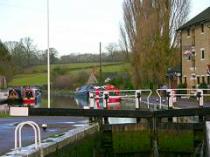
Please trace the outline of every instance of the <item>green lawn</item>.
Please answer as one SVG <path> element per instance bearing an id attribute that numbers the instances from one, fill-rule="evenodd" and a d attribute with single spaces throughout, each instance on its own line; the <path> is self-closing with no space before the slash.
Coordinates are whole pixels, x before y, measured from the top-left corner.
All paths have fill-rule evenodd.
<path id="1" fill-rule="evenodd" d="M 70 71 L 82 69 L 87 69 L 95 67 L 99 67 L 99 63 L 74 63 L 70 64 L 53 64 L 51 65 L 51 69 L 53 69 L 57 67 L 67 69 L 65 70 Z M 29 74 L 34 73 L 43 73 L 47 72 L 47 65 L 37 65 L 39 66 L 35 66 L 30 68 L 25 69 L 24 72 L 25 73 Z M 109 63 L 105 63 L 107 62 L 101 64 L 104 66 L 109 65 L 111 66 L 112 65 L 121 65 L 123 64 L 119 62 Z"/>
<path id="2" fill-rule="evenodd" d="M 31 85 L 40 85 L 47 84 L 47 73 L 36 73 L 34 74 L 26 74 L 16 75 L 10 83 L 9 81 L 9 86 L 16 86 Z"/>
<path id="3" fill-rule="evenodd" d="M 46 66 L 40 65 L 41 66 L 36 66 L 25 70 L 23 74 L 16 75 L 9 83 L 9 86 L 14 86 L 33 85 L 42 85 L 47 84 L 47 75 Z M 69 73 L 70 77 L 71 75 L 75 75 L 82 71 L 86 71 L 86 72 L 90 73 L 93 67 L 96 67 L 96 70 L 99 71 L 99 64 L 97 63 L 76 63 L 74 64 L 62 64 L 51 65 L 51 69 L 58 67 L 66 69 L 68 75 Z M 102 72 L 105 73 L 110 73 L 123 72 L 128 71 L 128 69 L 130 65 L 127 63 L 104 63 L 102 66 Z"/>

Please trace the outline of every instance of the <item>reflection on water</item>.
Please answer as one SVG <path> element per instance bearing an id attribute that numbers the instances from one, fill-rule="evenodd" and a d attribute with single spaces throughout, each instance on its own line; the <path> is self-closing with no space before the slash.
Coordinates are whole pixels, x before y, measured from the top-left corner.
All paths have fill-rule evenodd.
<path id="1" fill-rule="evenodd" d="M 87 96 L 51 96 L 51 107 L 54 108 L 84 108 L 88 106 L 89 106 L 89 100 Z M 135 102 L 133 98 L 133 100 L 125 99 L 122 98 L 120 102 L 120 104 L 116 105 L 112 105 L 108 106 L 110 110 L 111 109 L 122 109 L 131 110 L 135 109 Z M 44 95 L 43 93 L 41 100 L 42 101 L 37 104 L 29 104 L 26 106 L 35 107 L 47 107 L 47 95 Z M 23 106 L 23 104 L 19 101 L 20 102 L 16 101 L 8 103 L 7 102 L 6 106 Z M 100 102 L 100 106 L 99 108 L 102 109 L 103 107 L 103 101 L 101 98 Z M 144 109 L 144 107 L 142 104 L 141 108 Z M 94 108 L 96 108 L 99 109 L 96 107 Z M 96 102 L 95 105 L 96 106 Z"/>
<path id="2" fill-rule="evenodd" d="M 89 106 L 88 98 L 84 96 L 77 97 L 69 96 L 51 96 L 51 107 L 54 108 L 75 108 L 73 109 L 80 108 L 84 108 L 88 106 Z M 133 109 L 135 108 L 134 101 L 126 100 L 121 100 L 120 106 L 110 106 L 110 109 Z M 135 123 L 137 119 L 133 118 L 109 118 L 109 122 L 110 124 L 127 123 Z M 23 104 L 19 102 L 11 102 L 8 104 L 4 104 L 0 105 L 0 112 L 8 112 L 9 108 L 9 106 L 23 106 Z M 31 105 L 30 104 L 27 106 L 34 107 L 47 107 L 47 95 L 42 95 L 41 102 L 37 104 Z"/>

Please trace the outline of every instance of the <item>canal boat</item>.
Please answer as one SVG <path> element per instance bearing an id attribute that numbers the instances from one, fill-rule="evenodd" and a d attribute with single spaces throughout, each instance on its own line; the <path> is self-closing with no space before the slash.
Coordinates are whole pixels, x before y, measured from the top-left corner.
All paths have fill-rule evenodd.
<path id="1" fill-rule="evenodd" d="M 10 103 L 22 102 L 22 99 L 21 88 L 10 88 L 9 91 L 7 99 L 7 102 Z"/>
<path id="2" fill-rule="evenodd" d="M 88 100 L 89 102 L 89 94 L 90 92 L 94 93 L 95 104 L 95 108 L 98 109 L 103 109 L 104 107 L 104 103 L 107 103 L 107 109 L 112 109 L 110 108 L 118 109 L 120 108 L 120 104 L 121 100 L 120 95 L 120 90 L 116 87 L 114 85 L 108 84 L 103 86 L 85 85 L 83 86 L 77 89 L 76 89 L 75 93 L 75 97 L 79 104 L 83 107 L 87 106 L 89 105 Z M 108 97 L 107 102 L 104 102 L 103 96 L 104 95 L 102 94 L 106 92 L 110 93 L 109 94 L 109 99 Z M 80 99 L 81 101 L 83 103 L 80 103 Z M 87 103 L 84 103 L 85 102 Z"/>
<path id="3" fill-rule="evenodd" d="M 87 97 L 90 95 L 88 95 L 90 91 L 91 92 L 95 91 L 95 90 L 94 86 L 95 87 L 94 85 L 83 85 L 85 86 L 81 86 L 81 87 L 76 89 L 74 93 L 76 95 L 74 96 L 81 97 L 79 96 L 85 97 L 83 96 Z"/>
<path id="4" fill-rule="evenodd" d="M 103 86 L 102 87 L 103 90 L 101 90 L 101 89 L 95 92 L 96 94 L 95 98 L 96 106 L 100 108 L 101 108 L 102 104 L 106 103 L 107 109 L 120 109 L 121 98 L 120 95 L 120 90 L 116 87 L 114 85 L 108 84 Z M 105 102 L 105 101 L 101 95 L 101 93 L 104 93 L 107 92 L 109 96 L 108 97 L 107 102 Z M 100 98 L 98 101 L 99 96 Z"/>
<path id="5" fill-rule="evenodd" d="M 37 88 L 33 87 L 29 88 L 31 87 L 27 87 L 23 89 L 22 96 L 23 94 L 22 101 L 24 106 L 30 105 L 31 106 L 35 105 L 36 104 L 40 103 L 41 99 L 41 91 Z"/>

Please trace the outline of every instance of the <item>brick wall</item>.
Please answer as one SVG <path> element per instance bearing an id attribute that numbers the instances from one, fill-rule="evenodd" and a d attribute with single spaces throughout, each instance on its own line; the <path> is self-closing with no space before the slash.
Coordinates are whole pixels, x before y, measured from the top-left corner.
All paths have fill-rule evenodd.
<path id="1" fill-rule="evenodd" d="M 188 37 L 188 31 L 186 30 L 182 30 L 182 66 L 183 82 L 185 81 L 184 77 L 186 77 L 188 88 L 192 88 L 192 87 L 197 85 L 198 83 L 198 76 L 200 79 L 200 83 L 203 81 L 202 76 L 203 76 L 206 83 L 207 83 L 207 76 L 208 78 L 207 69 L 207 65 L 210 64 L 210 28 L 207 27 L 207 25 L 204 25 L 204 32 L 202 33 L 201 29 L 201 25 L 197 25 L 190 28 L 190 34 Z M 184 52 L 190 49 L 195 51 L 195 66 L 193 65 L 193 61 L 192 56 L 190 60 L 189 61 L 189 56 L 184 55 Z M 201 59 L 201 50 L 204 49 L 204 59 Z M 193 39 L 195 41 L 195 45 L 193 41 Z M 194 28 L 194 32 L 193 34 L 193 30 Z"/>

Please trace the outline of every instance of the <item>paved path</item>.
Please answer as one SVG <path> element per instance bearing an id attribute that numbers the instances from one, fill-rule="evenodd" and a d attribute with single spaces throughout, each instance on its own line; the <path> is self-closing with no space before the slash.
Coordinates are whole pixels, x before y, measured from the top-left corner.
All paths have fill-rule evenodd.
<path id="1" fill-rule="evenodd" d="M 41 128 L 41 135 L 43 140 L 51 135 L 52 135 L 64 132 L 73 128 L 81 126 L 88 125 L 88 120 L 87 118 L 79 117 L 13 117 L 9 118 L 0 118 L 0 155 L 2 155 L 14 148 L 14 139 L 15 127 L 16 127 L 18 123 L 29 120 L 36 122 L 40 126 L 44 123 L 45 123 L 49 126 L 46 131 L 45 133 Z M 21 144 L 24 146 L 31 144 L 34 142 L 34 135 L 33 130 L 29 126 L 25 126 L 22 131 L 22 139 L 23 143 Z"/>

